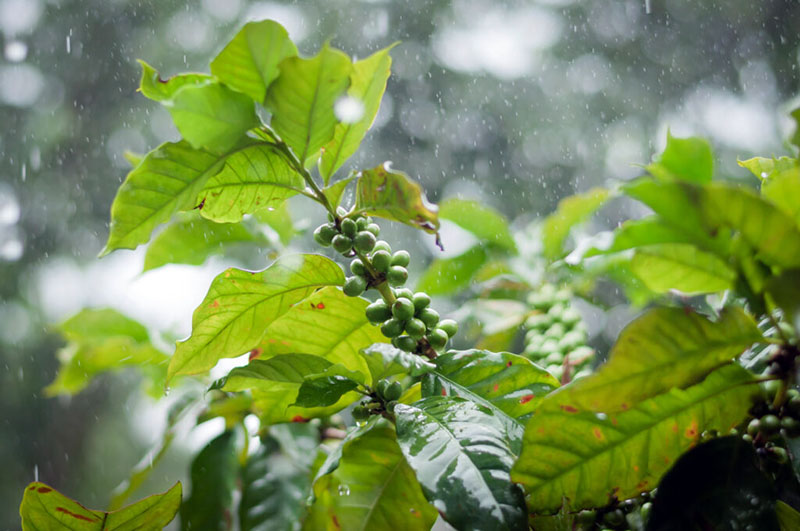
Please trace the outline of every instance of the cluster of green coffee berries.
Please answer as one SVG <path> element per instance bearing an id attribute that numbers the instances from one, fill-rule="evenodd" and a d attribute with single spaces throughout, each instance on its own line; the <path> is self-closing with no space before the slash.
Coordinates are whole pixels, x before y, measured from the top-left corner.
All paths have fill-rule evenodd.
<path id="1" fill-rule="evenodd" d="M 644 492 L 638 497 L 616 503 L 604 508 L 595 510 L 583 510 L 576 515 L 574 529 L 581 531 L 603 530 L 601 531 L 640 529 L 644 527 L 652 509 L 652 501 L 653 492 Z"/>
<path id="2" fill-rule="evenodd" d="M 558 289 L 551 284 L 543 284 L 539 289 L 528 296 L 528 304 L 536 312 L 526 320 L 525 356 L 542 366 L 556 378 L 561 379 L 564 375 L 565 367 L 570 367 L 569 379 L 579 378 L 591 374 L 595 351 L 587 345 L 587 332 L 581 314 L 570 306 L 571 292 L 566 289 Z"/>
<path id="3" fill-rule="evenodd" d="M 381 332 L 390 339 L 395 347 L 408 352 L 417 352 L 420 341 L 424 339 L 431 348 L 438 351 L 443 349 L 450 338 L 456 334 L 458 326 L 455 321 L 447 319 L 440 321 L 439 313 L 429 307 L 431 300 L 429 296 L 423 292 L 415 293 L 407 288 L 393 290 L 396 300 L 390 305 L 380 299 L 366 307 L 366 316 L 371 323 L 381 326 Z"/>
<path id="4" fill-rule="evenodd" d="M 402 396 L 403 388 L 401 382 L 384 379 L 377 382 L 374 390 L 367 399 L 353 408 L 352 413 L 354 420 L 359 421 L 365 421 L 372 415 L 390 413 L 397 401 Z"/>
<path id="5" fill-rule="evenodd" d="M 786 450 L 774 442 L 781 437 L 792 438 L 800 437 L 800 393 L 795 389 L 788 389 L 786 399 L 782 405 L 775 407 L 767 402 L 755 406 L 751 411 L 754 417 L 747 425 L 746 430 L 742 437 L 746 441 L 754 444 L 759 455 L 763 457 L 769 457 L 780 463 L 785 463 L 788 458 Z M 765 387 L 769 398 L 774 396 L 780 383 L 777 379 L 766 383 Z"/>

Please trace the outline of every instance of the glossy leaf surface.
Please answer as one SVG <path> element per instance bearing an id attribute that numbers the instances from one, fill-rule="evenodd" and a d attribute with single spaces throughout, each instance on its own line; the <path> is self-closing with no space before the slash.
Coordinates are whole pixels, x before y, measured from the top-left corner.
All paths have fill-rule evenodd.
<path id="1" fill-rule="evenodd" d="M 358 180 L 356 195 L 356 210 L 382 218 L 407 224 L 434 234 L 439 229 L 438 208 L 428 202 L 421 187 L 404 173 L 391 170 L 387 163 L 371 169 L 362 171 Z"/>
<path id="2" fill-rule="evenodd" d="M 726 262 L 712 254 L 702 251 L 692 244 L 678 243 L 663 243 L 638 247 L 631 261 L 631 269 L 644 283 L 649 289 L 657 293 L 664 293 L 674 289 L 689 294 L 714 293 L 732 288 L 736 279 L 736 271 L 730 268 Z"/>
<path id="3" fill-rule="evenodd" d="M 263 103 L 269 86 L 279 75 L 279 64 L 283 59 L 297 55 L 297 50 L 294 44 L 289 38 L 287 31 L 277 22 L 270 20 L 247 23 L 215 58 L 210 65 L 211 73 L 227 85 L 247 95 L 257 102 Z"/>
<path id="4" fill-rule="evenodd" d="M 77 531 L 132 531 L 142 529 L 161 529 L 172 521 L 180 506 L 181 500 L 181 486 L 179 482 L 166 492 L 151 496 L 117 511 L 107 512 L 96 510 L 89 510 L 43 483 L 35 482 L 26 487 L 20 509 L 23 531 L 56 531 L 66 529 Z"/>
<path id="5" fill-rule="evenodd" d="M 492 246 L 512 253 L 516 253 L 516 245 L 508 225 L 508 220 L 500 213 L 493 209 L 483 205 L 479 201 L 451 198 L 439 204 L 439 218 L 451 221 L 474 235 L 480 240 Z"/>
<path id="6" fill-rule="evenodd" d="M 212 81 L 211 77 L 205 74 L 194 73 L 177 75 L 166 79 L 162 79 L 157 70 L 142 60 L 137 60 L 142 68 L 142 73 L 139 90 L 144 96 L 155 101 L 163 102 L 172 99 L 175 93 L 186 85 L 202 85 Z"/>
<path id="7" fill-rule="evenodd" d="M 333 138 L 337 121 L 334 111 L 334 104 L 348 86 L 352 67 L 350 59 L 342 52 L 331 48 L 326 44 L 314 58 L 289 57 L 279 64 L 280 75 L 268 90 L 266 104 L 273 114 L 271 125 L 281 138 L 291 147 L 298 159 L 307 166 L 315 161 L 315 157 L 321 148 Z"/>
<path id="8" fill-rule="evenodd" d="M 363 355 L 369 367 L 373 382 L 396 375 L 406 373 L 415 377 L 429 372 L 435 369 L 436 365 L 428 361 L 424 357 L 403 351 L 387 343 L 376 343 L 362 350 Z"/>
<path id="9" fill-rule="evenodd" d="M 309 530 L 368 530 L 372 529 L 421 530 L 430 529 L 437 517 L 436 510 L 428 504 L 413 471 L 404 458 L 396 439 L 394 427 L 381 422 L 358 432 L 358 436 L 345 441 L 335 470 L 318 478 L 312 489 L 316 498 L 303 528 Z"/>
<path id="10" fill-rule="evenodd" d="M 550 407 L 546 398 L 526 427 L 522 453 L 512 472 L 512 480 L 524 486 L 531 512 L 557 511 L 566 498 L 573 509 L 605 505 L 612 494 L 621 499 L 627 499 L 656 486 L 661 477 L 681 454 L 696 444 L 702 431 L 715 430 L 724 433 L 744 420 L 758 390 L 752 375 L 737 365 L 730 364 L 712 372 L 705 380 L 684 390 L 674 389 L 634 405 L 624 411 L 608 414 L 563 407 Z"/>
<path id="11" fill-rule="evenodd" d="M 226 431 L 207 444 L 194 459 L 191 466 L 191 493 L 181 506 L 181 529 L 185 531 L 202 529 L 225 530 L 233 529 L 234 504 L 233 499 L 239 468 L 236 450 L 236 437 L 234 431 Z"/>
<path id="12" fill-rule="evenodd" d="M 341 268 L 329 259 L 318 255 L 285 255 L 262 272 L 252 272 L 235 269 L 228 269 L 214 279 L 204 300 L 194 313 L 191 336 L 178 344 L 169 366 L 168 377 L 178 374 L 196 374 L 212 368 L 219 359 L 238 356 L 256 347 L 270 324 L 319 287 L 342 284 L 344 280 Z"/>
<path id="13" fill-rule="evenodd" d="M 775 171 L 781 171 L 792 168 L 797 165 L 797 160 L 789 157 L 772 158 L 758 157 L 754 157 L 743 161 L 738 161 L 739 166 L 746 168 L 754 175 L 762 181 Z"/>
<path id="14" fill-rule="evenodd" d="M 489 409 L 462 398 L 437 396 L 425 398 L 411 405 L 398 404 L 395 408 L 398 441 L 406 459 L 414 470 L 426 496 L 448 522 L 458 529 L 527 529 L 527 514 L 523 495 L 518 486 L 510 482 L 509 473 L 515 457 L 506 439 L 504 426 Z"/>
<path id="15" fill-rule="evenodd" d="M 696 137 L 682 138 L 677 138 L 668 133 L 666 146 L 664 151 L 657 161 L 647 166 L 648 172 L 662 180 L 679 180 L 700 183 L 711 182 L 713 170 L 713 156 L 710 144 L 704 139 Z"/>
<path id="16" fill-rule="evenodd" d="M 306 378 L 299 388 L 298 394 L 294 405 L 307 408 L 316 407 L 327 407 L 336 404 L 343 396 L 358 387 L 358 382 L 346 376 L 334 374 L 332 375 L 319 375 L 315 377 Z"/>

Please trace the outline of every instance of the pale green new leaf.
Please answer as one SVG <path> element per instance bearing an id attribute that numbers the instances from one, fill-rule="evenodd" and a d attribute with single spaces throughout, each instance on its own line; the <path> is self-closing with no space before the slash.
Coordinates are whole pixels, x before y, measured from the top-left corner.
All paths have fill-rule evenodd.
<path id="1" fill-rule="evenodd" d="M 263 246 L 269 246 L 268 238 L 240 224 L 224 224 L 212 222 L 197 216 L 188 216 L 170 225 L 156 236 L 149 245 L 145 255 L 143 272 L 169 264 L 178 264 L 201 265 L 212 255 L 224 254 L 232 247 L 253 242 Z"/>
<path id="2" fill-rule="evenodd" d="M 703 381 L 685 390 L 675 389 L 632 406 L 627 410 L 612 415 L 547 406 L 550 399 L 546 399 L 526 427 L 522 453 L 512 471 L 511 480 L 522 485 L 526 492 L 529 510 L 533 512 L 555 512 L 567 501 L 572 509 L 604 506 L 613 494 L 619 499 L 627 499 L 656 486 L 661 477 L 684 452 L 696 444 L 702 432 L 714 429 L 724 434 L 745 419 L 756 395 L 760 394 L 756 381 L 749 372 L 735 364 L 729 364 L 713 372 Z"/>
<path id="3" fill-rule="evenodd" d="M 586 258 L 603 254 L 609 254 L 644 246 L 669 243 L 691 243 L 695 240 L 689 235 L 677 229 L 666 223 L 657 216 L 653 216 L 640 219 L 627 221 L 611 233 L 602 233 L 591 239 L 582 249 L 589 248 L 581 253 L 582 257 Z"/>
<path id="4" fill-rule="evenodd" d="M 181 504 L 181 486 L 179 482 L 166 492 L 148 497 L 118 511 L 108 512 L 88 509 L 43 483 L 30 483 L 26 488 L 20 508 L 23 531 L 52 531 L 68 529 L 74 531 L 133 531 L 147 529 L 162 529 L 172 521 Z"/>
<path id="5" fill-rule="evenodd" d="M 387 81 L 390 74 L 391 60 L 389 53 L 393 45 L 378 51 L 364 59 L 355 62 L 350 77 L 350 85 L 347 91 L 347 96 L 360 103 L 362 107 L 362 115 L 351 123 L 340 123 L 336 126 L 333 138 L 325 145 L 319 168 L 326 185 L 336 171 L 358 148 L 362 140 L 371 126 L 379 109 L 382 96 L 385 90 Z"/>
<path id="6" fill-rule="evenodd" d="M 208 370 L 214 366 L 219 359 L 238 356 L 256 347 L 266 331 L 268 326 L 319 287 L 343 284 L 344 276 L 340 267 L 330 259 L 317 255 L 288 255 L 282 257 L 262 272 L 252 272 L 235 269 L 228 269 L 214 279 L 205 298 L 193 315 L 191 336 L 178 344 L 169 366 L 168 378 L 181 374 L 197 374 Z"/>
<path id="7" fill-rule="evenodd" d="M 364 213 L 407 224 L 433 234 L 439 230 L 438 208 L 428 202 L 421 187 L 404 173 L 392 170 L 387 162 L 372 169 L 362 171 L 358 179 L 356 195 L 356 210 Z"/>
<path id="8" fill-rule="evenodd" d="M 515 456 L 506 440 L 504 427 L 491 410 L 462 398 L 437 396 L 423 399 L 411 405 L 398 404 L 395 409 L 398 442 L 409 465 L 413 468 L 426 496 L 448 522 L 458 529 L 488 529 L 527 530 L 527 513 L 523 494 L 519 487 L 510 481 L 510 472 Z"/>
<path id="9" fill-rule="evenodd" d="M 381 333 L 379 328 L 368 322 L 364 311 L 368 303 L 365 299 L 345 296 L 340 289 L 329 287 L 314 292 L 300 303 L 293 306 L 284 314 L 269 325 L 266 329 L 257 351 L 262 358 L 289 353 L 302 353 L 320 356 L 332 363 L 340 364 L 349 370 L 359 372 L 368 378 L 371 373 L 368 363 L 360 353 L 361 350 L 375 343 L 385 343 L 389 340 Z M 367 379 L 365 383 L 372 383 Z"/>
<path id="10" fill-rule="evenodd" d="M 515 242 L 509 228 L 507 219 L 494 209 L 487 207 L 477 201 L 452 198 L 446 200 L 439 205 L 439 218 L 451 221 L 476 236 L 479 240 L 497 248 L 513 253 L 517 251 Z"/>
<path id="11" fill-rule="evenodd" d="M 200 210 L 203 217 L 218 222 L 231 223 L 240 221 L 245 214 L 251 214 L 262 208 L 274 208 L 282 204 L 284 200 L 302 191 L 304 187 L 303 179 L 286 161 L 284 157 L 274 148 L 265 144 L 255 144 L 228 157 L 221 171 L 209 179 L 197 198 L 197 204 L 203 206 Z"/>
<path id="12" fill-rule="evenodd" d="M 594 188 L 584 193 L 573 195 L 560 201 L 556 211 L 545 219 L 542 233 L 545 256 L 552 259 L 560 257 L 563 252 L 563 244 L 572 228 L 576 225 L 584 221 L 605 203 L 611 196 L 610 190 L 602 188 Z"/>
<path id="13" fill-rule="evenodd" d="M 203 85 L 214 79 L 205 74 L 194 73 L 177 75 L 164 80 L 161 79 L 157 70 L 142 60 L 137 60 L 142 68 L 142 75 L 139 90 L 144 96 L 152 100 L 161 102 L 170 100 L 178 90 L 187 85 Z"/>
<path id="14" fill-rule="evenodd" d="M 318 54 L 312 58 L 289 57 L 280 63 L 280 75 L 268 89 L 266 103 L 273 114 L 271 125 L 284 142 L 288 144 L 301 162 L 308 166 L 316 162 L 316 156 L 321 148 L 333 138 L 337 121 L 334 111 L 334 103 L 348 86 L 352 65 L 351 61 L 343 52 L 330 48 L 326 43 Z"/>
<path id="15" fill-rule="evenodd" d="M 315 499 L 302 529 L 313 531 L 366 530 L 429 530 L 437 517 L 437 512 L 426 500 L 413 471 L 406 462 L 397 442 L 394 427 L 381 422 L 345 441 L 338 462 L 338 467 L 330 473 L 318 477 L 313 488 Z"/>
<path id="16" fill-rule="evenodd" d="M 480 245 L 476 245 L 462 254 L 454 257 L 434 260 L 423 274 L 417 285 L 418 291 L 424 291 L 431 295 L 448 295 L 464 289 L 469 286 L 470 282 L 476 273 L 486 262 L 488 258 L 486 250 Z"/>
<path id="17" fill-rule="evenodd" d="M 763 340 L 754 320 L 741 309 L 733 307 L 724 309 L 717 321 L 711 321 L 701 315 L 678 308 L 662 308 L 651 310 L 636 319 L 623 329 L 609 355 L 609 361 L 594 374 L 575 381 L 552 394 L 547 400 L 549 407 L 582 411 L 586 410 L 607 412 L 624 411 L 640 401 L 677 387 L 681 388 L 695 383 L 716 367 L 735 358 L 754 343 Z"/>
<path id="18" fill-rule="evenodd" d="M 786 157 L 775 158 L 755 157 L 742 161 L 737 161 L 738 165 L 747 169 L 754 175 L 762 181 L 775 171 L 781 171 L 793 168 L 797 165 L 797 159 Z"/>
<path id="19" fill-rule="evenodd" d="M 700 183 L 706 183 L 711 181 L 713 172 L 713 156 L 710 144 L 704 139 L 696 137 L 682 138 L 677 138 L 668 133 L 666 148 L 657 161 L 647 166 L 648 172 L 662 180 L 679 180 Z"/>
<path id="20" fill-rule="evenodd" d="M 737 274 L 727 263 L 714 255 L 700 250 L 694 245 L 687 243 L 663 243 L 638 247 L 631 260 L 631 269 L 644 283 L 649 289 L 657 293 L 664 293 L 674 289 L 689 294 L 713 293 L 733 288 Z"/>
<path id="21" fill-rule="evenodd" d="M 109 240 L 101 253 L 101 257 L 116 249 L 135 249 L 139 244 L 147 242 L 156 226 L 169 220 L 175 213 L 192 209 L 198 206 L 197 197 L 209 178 L 221 170 L 227 157 L 245 146 L 236 149 L 224 155 L 216 155 L 206 151 L 193 149 L 185 142 L 163 144 L 146 155 L 139 165 L 130 172 L 118 191 L 111 208 L 111 222 Z"/>
<path id="22" fill-rule="evenodd" d="M 795 222 L 800 226 L 800 167 L 796 162 L 793 166 L 774 171 L 762 182 L 761 189 L 761 194 L 773 202 L 780 207 L 795 220 Z"/>
<path id="23" fill-rule="evenodd" d="M 215 58 L 210 65 L 211 73 L 227 85 L 250 96 L 255 102 L 264 103 L 267 89 L 279 74 L 278 66 L 283 59 L 297 55 L 297 48 L 290 39 L 286 30 L 277 22 L 270 20 L 247 23 Z"/>
<path id="24" fill-rule="evenodd" d="M 341 201 L 342 196 L 345 190 L 355 177 L 355 174 L 338 181 L 331 185 L 324 188 L 323 193 L 332 207 L 335 208 L 339 206 Z"/>
<path id="25" fill-rule="evenodd" d="M 794 531 L 800 528 L 800 513 L 792 507 L 782 501 L 778 500 L 776 503 L 776 512 L 781 531 Z"/>

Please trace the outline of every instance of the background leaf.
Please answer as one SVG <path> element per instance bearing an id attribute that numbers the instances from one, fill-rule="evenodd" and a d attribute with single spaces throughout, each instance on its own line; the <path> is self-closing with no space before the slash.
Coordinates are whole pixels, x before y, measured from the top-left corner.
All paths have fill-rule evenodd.
<path id="1" fill-rule="evenodd" d="M 542 236 L 545 256 L 552 259 L 561 256 L 564 242 L 574 226 L 584 221 L 605 203 L 610 197 L 610 191 L 603 188 L 594 188 L 584 193 L 573 195 L 560 201 L 555 212 L 547 217 L 544 222 Z"/>
<path id="2" fill-rule="evenodd" d="M 691 243 L 695 240 L 689 235 L 666 223 L 657 216 L 627 221 L 611 233 L 605 232 L 590 238 L 576 250 L 576 254 L 581 254 L 583 258 L 604 254 L 614 253 L 643 246 L 669 243 L 674 244 Z M 570 254 L 569 263 L 575 263 Z"/>
<path id="3" fill-rule="evenodd" d="M 677 138 L 668 133 L 666 147 L 664 151 L 656 162 L 647 166 L 647 171 L 661 180 L 680 180 L 698 183 L 706 183 L 711 181 L 713 172 L 713 156 L 710 144 L 704 139 L 696 137 L 682 138 Z"/>
<path id="4" fill-rule="evenodd" d="M 271 125 L 281 138 L 291 147 L 298 159 L 307 166 L 316 162 L 315 158 L 320 149 L 333 138 L 337 121 L 334 111 L 334 103 L 348 86 L 352 65 L 347 55 L 325 44 L 318 54 L 312 58 L 289 57 L 280 63 L 280 75 L 268 90 L 266 104 L 273 114 Z"/>
<path id="5" fill-rule="evenodd" d="M 771 172 L 768 176 L 762 183 L 761 188 L 761 194 L 783 209 L 788 214 L 794 219 L 797 224 L 800 224 L 800 168 L 795 160 L 794 166 Z"/>
<path id="6" fill-rule="evenodd" d="M 236 439 L 235 432 L 229 430 L 220 435 L 207 444 L 194 459 L 191 466 L 191 494 L 182 504 L 180 509 L 182 530 L 226 530 L 233 529 L 233 517 L 234 513 L 233 498 L 239 467 L 236 450 Z"/>
<path id="7" fill-rule="evenodd" d="M 391 170 L 387 163 L 368 170 L 362 171 L 358 180 L 356 195 L 356 210 L 382 218 L 407 224 L 430 233 L 436 232 L 439 227 L 437 208 L 433 205 L 429 204 L 421 187 L 404 173 Z"/>
<path id="8" fill-rule="evenodd" d="M 638 247 L 631 261 L 631 269 L 644 283 L 649 289 L 657 293 L 664 293 L 674 289 L 690 295 L 723 291 L 732 288 L 736 279 L 736 271 L 730 268 L 727 263 L 714 255 L 702 251 L 692 244 L 680 243 L 663 243 Z"/>
<path id="9" fill-rule="evenodd" d="M 510 481 L 509 472 L 515 458 L 507 442 L 503 425 L 490 410 L 462 398 L 437 396 L 425 398 L 411 405 L 398 404 L 395 409 L 398 442 L 409 465 L 414 469 L 426 496 L 448 522 L 458 529 L 527 529 L 527 512 L 522 491 Z"/>
<path id="10" fill-rule="evenodd" d="M 417 284 L 417 290 L 426 292 L 431 295 L 449 295 L 464 289 L 469 285 L 471 280 L 486 262 L 488 258 L 486 250 L 480 244 L 455 257 L 433 260 Z"/>
<path id="11" fill-rule="evenodd" d="M 634 405 L 623 412 L 604 414 L 564 407 L 550 407 L 546 398 L 526 427 L 522 453 L 512 472 L 512 481 L 522 484 L 526 492 L 529 508 L 533 512 L 556 511 L 566 500 L 573 509 L 604 506 L 612 494 L 621 500 L 630 498 L 657 485 L 662 475 L 681 454 L 696 444 L 702 431 L 713 430 L 725 433 L 745 419 L 759 389 L 750 373 L 737 365 L 729 364 L 713 372 L 703 381 L 685 390 L 675 389 Z"/>
<path id="12" fill-rule="evenodd" d="M 169 365 L 168 378 L 178 374 L 196 374 L 212 368 L 219 359 L 238 356 L 256 347 L 270 324 L 317 288 L 327 285 L 340 285 L 345 280 L 341 268 L 329 259 L 319 255 L 285 255 L 261 272 L 251 272 L 230 268 L 216 277 L 202 303 L 194 312 L 192 324 L 192 336 L 179 343 Z"/>
<path id="13" fill-rule="evenodd" d="M 517 252 L 516 245 L 508 225 L 508 220 L 499 212 L 482 204 L 477 201 L 452 198 L 446 200 L 439 205 L 439 218 L 449 220 L 474 235 L 481 241 L 487 243 L 491 246 L 513 253 Z"/>
<path id="14" fill-rule="evenodd" d="M 399 530 L 412 529 L 429 530 L 438 516 L 436 510 L 428 504 L 416 479 L 413 471 L 406 462 L 397 443 L 394 428 L 386 423 L 373 424 L 370 430 L 358 432 L 358 436 L 344 442 L 337 468 L 328 474 L 318 477 L 313 488 L 316 499 L 303 528 L 310 530 L 395 529 Z"/>
<path id="15" fill-rule="evenodd" d="M 210 65 L 211 73 L 227 85 L 247 95 L 258 103 L 264 103 L 267 89 L 279 74 L 278 66 L 283 59 L 297 55 L 297 48 L 290 39 L 286 30 L 277 22 L 270 20 L 247 23 L 215 58 Z"/>

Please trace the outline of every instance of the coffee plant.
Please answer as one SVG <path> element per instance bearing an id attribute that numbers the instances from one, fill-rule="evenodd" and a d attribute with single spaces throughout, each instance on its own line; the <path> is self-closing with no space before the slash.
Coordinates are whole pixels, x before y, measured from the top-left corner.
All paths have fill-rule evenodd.
<path id="1" fill-rule="evenodd" d="M 161 445 L 115 494 L 107 511 L 89 510 L 39 481 L 26 487 L 20 510 L 23 529 L 160 529 L 179 515 L 181 529 L 430 529 L 437 520 L 456 529 L 647 529 L 800 529 L 800 393 L 796 390 L 800 301 L 800 170 L 797 158 L 754 158 L 739 163 L 754 174 L 756 187 L 713 179 L 713 154 L 705 140 L 668 137 L 665 151 L 637 179 L 566 198 L 544 222 L 511 227 L 496 211 L 470 200 L 448 199 L 438 208 L 428 203 L 419 184 L 387 163 L 344 175 L 341 169 L 358 148 L 376 116 L 390 72 L 390 46 L 356 62 L 327 44 L 314 57 L 301 57 L 280 24 L 266 20 L 247 24 L 210 63 L 210 74 L 183 74 L 165 79 L 145 62 L 139 91 L 168 110 L 182 139 L 129 158 L 133 167 L 113 200 L 109 240 L 101 255 L 146 244 L 145 270 L 171 263 L 197 264 L 238 244 L 268 249 L 275 260 L 261 272 L 230 268 L 217 275 L 193 316 L 191 333 L 168 357 L 143 325 L 112 309 L 86 309 L 57 326 L 67 343 L 60 353 L 61 369 L 47 394 L 77 394 L 97 375 L 124 367 L 139 367 L 153 397 L 170 388 L 172 406 Z M 167 492 L 124 506 L 173 441 L 177 422 L 188 415 L 199 423 L 222 418 L 226 429 L 194 456 L 187 495 L 178 483 Z M 477 243 L 461 255 L 433 261 L 412 290 L 407 286 L 412 255 L 382 239 L 379 220 L 406 224 L 437 240 L 441 219 L 472 233 Z M 608 350 L 590 334 L 580 308 L 611 306 L 621 290 L 639 311 Z M 291 254 L 281 249 L 296 236 L 285 200 L 302 195 L 328 219 L 312 232 L 318 254 Z M 592 237 L 580 236 L 581 223 L 610 201 L 639 201 L 653 213 Z M 454 296 L 461 325 L 436 311 L 433 297 Z M 213 382 L 209 373 L 221 359 L 243 357 L 242 364 Z"/>

